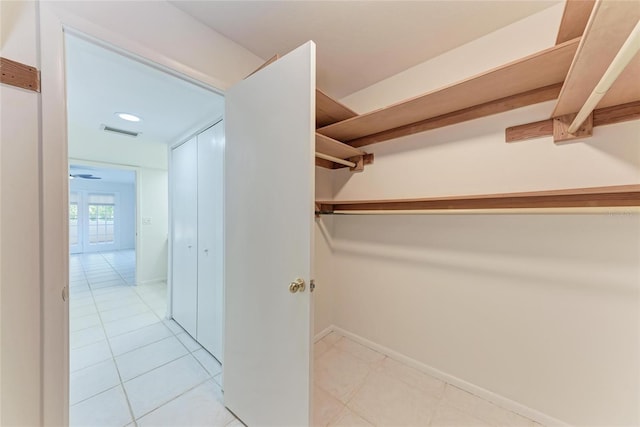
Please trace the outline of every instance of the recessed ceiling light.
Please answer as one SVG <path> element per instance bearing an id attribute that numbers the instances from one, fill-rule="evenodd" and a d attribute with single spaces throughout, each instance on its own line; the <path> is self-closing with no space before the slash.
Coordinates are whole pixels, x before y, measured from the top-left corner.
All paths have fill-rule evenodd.
<path id="1" fill-rule="evenodd" d="M 141 118 L 133 114 L 121 112 L 116 112 L 115 115 L 124 120 L 132 122 L 137 122 L 141 121 Z"/>

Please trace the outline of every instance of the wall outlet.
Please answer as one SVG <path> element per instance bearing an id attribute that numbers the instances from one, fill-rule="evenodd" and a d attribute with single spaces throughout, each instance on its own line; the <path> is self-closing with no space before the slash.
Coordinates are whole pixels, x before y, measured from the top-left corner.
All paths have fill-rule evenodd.
<path id="1" fill-rule="evenodd" d="M 143 217 L 142 220 L 142 225 L 151 225 L 152 223 L 152 218 L 150 217 Z"/>

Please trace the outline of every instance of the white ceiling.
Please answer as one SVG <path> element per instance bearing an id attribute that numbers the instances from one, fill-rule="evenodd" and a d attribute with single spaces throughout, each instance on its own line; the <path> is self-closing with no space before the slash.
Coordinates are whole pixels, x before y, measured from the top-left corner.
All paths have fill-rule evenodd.
<path id="1" fill-rule="evenodd" d="M 317 43 L 317 81 L 319 87 L 334 96 L 340 98 L 523 18 L 559 3 L 562 0 L 459 1 L 230 1 L 171 1 L 171 3 L 264 59 L 268 59 L 275 54 L 285 54 L 310 39 Z"/>
<path id="2" fill-rule="evenodd" d="M 140 140 L 165 144 L 175 142 L 187 132 L 212 122 L 223 114 L 224 106 L 223 97 L 186 81 L 67 33 L 66 44 L 68 111 L 69 127 L 77 126 L 90 129 L 103 140 L 106 133 L 109 138 L 129 139 L 133 142 Z M 103 132 L 102 124 L 131 131 L 142 132 L 137 138 Z M 137 123 L 128 122 L 115 116 L 115 112 L 128 112 L 142 117 L 142 121 Z M 82 143 L 76 140 L 69 143 Z"/>

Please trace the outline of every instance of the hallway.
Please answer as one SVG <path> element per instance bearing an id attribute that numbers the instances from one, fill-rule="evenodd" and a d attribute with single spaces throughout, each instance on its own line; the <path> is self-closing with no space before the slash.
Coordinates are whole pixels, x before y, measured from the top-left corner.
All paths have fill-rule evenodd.
<path id="1" fill-rule="evenodd" d="M 167 290 L 164 282 L 135 286 L 135 251 L 123 251 L 70 255 L 70 426 L 176 425 L 178 421 L 185 422 L 185 415 L 194 419 L 207 419 L 214 425 L 224 426 L 234 422 L 236 418 L 222 406 L 221 368 L 217 361 L 174 322 L 166 319 Z"/>

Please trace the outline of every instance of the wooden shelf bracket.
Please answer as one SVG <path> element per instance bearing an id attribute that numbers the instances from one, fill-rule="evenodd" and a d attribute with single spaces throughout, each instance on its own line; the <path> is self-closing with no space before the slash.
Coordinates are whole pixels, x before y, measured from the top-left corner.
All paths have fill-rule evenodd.
<path id="1" fill-rule="evenodd" d="M 595 110 L 592 114 L 592 127 L 596 127 L 640 119 L 640 101 L 636 101 L 629 103 Z M 550 136 L 554 136 L 554 129 L 555 123 L 554 119 L 549 119 L 531 123 L 510 127 L 505 130 L 505 141 L 509 143 Z M 563 139 L 559 141 L 554 142 L 567 142 Z"/>

